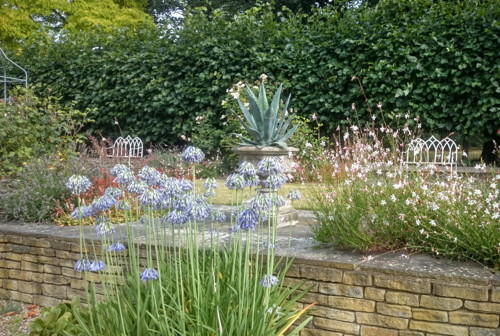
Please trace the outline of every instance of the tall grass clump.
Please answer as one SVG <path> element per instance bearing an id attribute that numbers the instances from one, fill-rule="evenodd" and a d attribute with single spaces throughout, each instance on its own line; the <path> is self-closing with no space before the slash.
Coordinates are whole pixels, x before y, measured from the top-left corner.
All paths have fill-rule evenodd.
<path id="1" fill-rule="evenodd" d="M 296 295 L 297 286 L 290 289 L 283 284 L 283 279 L 291 261 L 274 255 L 277 208 L 282 200 L 275 192 L 285 181 L 278 161 L 272 158 L 262 162 L 257 169 L 248 163 L 241 166 L 238 173 L 231 175 L 225 183 L 234 190 L 235 206 L 229 230 L 220 230 L 225 214 L 212 208 L 208 202 L 218 186 L 215 179 L 207 179 L 202 190 L 195 190 L 196 167 L 205 157 L 198 148 L 189 147 L 181 155 L 184 161 L 191 164 L 193 180 L 171 178 L 148 166 L 142 168 L 137 176 L 125 165 L 117 165 L 110 171 L 119 187 L 109 187 L 102 196 L 90 204 L 80 201 L 72 215 L 76 218 L 94 217 L 97 224 L 94 229 L 101 240 L 89 240 L 89 234 L 81 225 L 81 256 L 74 266 L 88 281 L 85 299 L 88 306 L 74 305 L 72 313 L 76 318 L 77 335 L 252 335 L 296 335 L 310 319 L 297 320 L 305 311 L 296 302 L 304 293 Z M 267 175 L 266 186 L 273 190 L 270 195 L 258 194 L 245 208 L 241 204 L 242 189 L 259 183 L 257 171 Z M 70 178 L 67 184 L 74 194 L 80 195 L 90 188 L 90 180 L 79 174 Z M 122 210 L 127 221 L 119 226 L 109 221 L 109 213 Z"/>
<path id="2" fill-rule="evenodd" d="M 312 199 L 319 224 L 313 228 L 314 238 L 320 242 L 360 251 L 382 251 L 404 249 L 431 253 L 437 256 L 460 260 L 473 260 L 494 269 L 500 265 L 500 208 L 498 182 L 500 178 L 499 173 L 460 174 L 447 168 L 429 165 L 425 167 L 421 166 L 411 169 L 402 163 L 405 146 L 414 135 L 411 130 L 412 123 L 418 129 L 418 118 L 412 119 L 409 114 L 395 116 L 402 121 L 399 127 L 393 129 L 383 124 L 375 124 L 376 115 L 373 123 L 364 126 L 352 124 L 344 130 L 338 129 L 331 148 L 325 150 L 316 167 L 319 182 Z M 379 117 L 384 115 L 379 105 Z M 478 170 L 486 169 L 478 166 Z"/>

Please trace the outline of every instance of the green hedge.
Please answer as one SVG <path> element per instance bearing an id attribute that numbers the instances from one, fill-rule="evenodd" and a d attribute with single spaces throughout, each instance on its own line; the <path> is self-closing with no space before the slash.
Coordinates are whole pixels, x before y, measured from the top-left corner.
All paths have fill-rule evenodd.
<path id="1" fill-rule="evenodd" d="M 305 117 L 317 113 L 329 133 L 349 117 L 353 119 L 351 104 L 356 103 L 362 120 L 367 120 L 366 105 L 359 86 L 350 79 L 355 75 L 361 79 L 373 111 L 377 102 L 382 102 L 388 123 L 395 114 L 411 111 L 412 115 L 419 115 L 426 130 L 443 133 L 455 132 L 465 136 L 475 136 L 493 132 L 499 126 L 499 65 L 498 58 L 500 25 L 498 20 L 500 9 L 496 0 L 473 1 L 383 0 L 374 8 L 352 8 L 340 12 L 328 8 L 318 9 L 310 15 L 296 15 L 285 11 L 275 14 L 266 4 L 235 16 L 222 12 L 206 14 L 202 11 L 189 15 L 180 29 L 146 29 L 135 32 L 118 32 L 112 37 L 99 33 L 83 36 L 66 36 L 57 42 L 39 41 L 28 42 L 24 48 L 22 63 L 28 68 L 32 80 L 52 89 L 54 93 L 78 102 L 78 108 L 98 108 L 98 113 L 92 116 L 96 121 L 92 126 L 107 136 L 116 136 L 119 132 L 113 121 L 117 118 L 124 132 L 142 137 L 146 142 L 165 143 L 179 143 L 181 134 L 189 135 L 197 126 L 194 118 L 209 111 L 214 117 L 225 113 L 220 103 L 227 98 L 226 90 L 238 81 L 255 81 L 261 73 L 266 73 L 271 80 L 282 82 L 292 95 L 291 107 Z M 220 118 L 212 118 L 215 128 L 223 128 Z"/>

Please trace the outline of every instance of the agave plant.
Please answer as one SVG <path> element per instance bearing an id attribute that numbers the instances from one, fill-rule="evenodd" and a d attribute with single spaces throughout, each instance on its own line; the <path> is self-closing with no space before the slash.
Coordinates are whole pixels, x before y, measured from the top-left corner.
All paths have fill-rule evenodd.
<path id="1" fill-rule="evenodd" d="M 289 128 L 295 114 L 291 114 L 287 119 L 287 109 L 291 96 L 289 96 L 284 105 L 280 114 L 279 111 L 279 106 L 282 89 L 282 84 L 275 93 L 270 106 L 268 102 L 265 90 L 264 83 L 260 85 L 258 97 L 257 98 L 247 84 L 246 89 L 248 94 L 249 106 L 249 110 L 239 98 L 238 101 L 240 108 L 244 115 L 246 122 L 233 111 L 249 134 L 250 139 L 240 136 L 243 145 L 266 146 L 277 146 L 286 149 L 287 145 L 286 142 L 295 131 L 299 125 Z"/>

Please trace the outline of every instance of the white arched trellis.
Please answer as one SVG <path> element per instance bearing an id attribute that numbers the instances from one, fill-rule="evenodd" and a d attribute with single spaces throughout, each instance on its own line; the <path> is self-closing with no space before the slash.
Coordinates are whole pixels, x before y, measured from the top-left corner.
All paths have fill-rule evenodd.
<path id="1" fill-rule="evenodd" d="M 425 141 L 420 138 L 413 139 L 409 144 L 406 151 L 404 153 L 404 165 L 428 165 L 447 166 L 453 170 L 456 170 L 458 163 L 458 146 L 452 139 L 447 137 L 439 141 L 436 137 L 432 136 Z"/>
<path id="2" fill-rule="evenodd" d="M 137 137 L 133 138 L 129 135 L 124 138 L 119 136 L 114 143 L 112 147 L 108 148 L 109 152 L 108 157 L 118 158 L 127 158 L 130 166 L 130 160 L 134 158 L 143 158 L 143 143 L 141 139 Z"/>
<path id="3" fill-rule="evenodd" d="M 16 85 L 22 85 L 26 87 L 28 86 L 28 75 L 27 71 L 7 57 L 2 48 L 0 48 L 0 60 L 2 68 L 2 72 L 0 74 L 0 82 L 2 85 L 3 97 L 2 102 L 5 103 L 9 101 L 8 92 L 10 89 Z"/>

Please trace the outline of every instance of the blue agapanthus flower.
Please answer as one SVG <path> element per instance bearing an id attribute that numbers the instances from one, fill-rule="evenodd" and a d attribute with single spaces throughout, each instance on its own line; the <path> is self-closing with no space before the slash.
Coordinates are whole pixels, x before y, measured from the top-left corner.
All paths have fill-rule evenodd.
<path id="1" fill-rule="evenodd" d="M 123 191 L 121 189 L 114 187 L 109 187 L 104 191 L 104 195 L 107 195 L 117 199 L 123 194 Z"/>
<path id="2" fill-rule="evenodd" d="M 191 219 L 198 220 L 204 220 L 208 218 L 209 218 L 211 210 L 210 206 L 205 202 L 194 202 L 189 210 L 189 216 Z"/>
<path id="3" fill-rule="evenodd" d="M 116 182 L 122 185 L 125 185 L 130 183 L 136 180 L 136 177 L 132 171 L 124 171 L 120 173 L 119 173 L 114 180 L 114 182 Z"/>
<path id="4" fill-rule="evenodd" d="M 109 235 L 115 233 L 116 229 L 112 223 L 106 218 L 100 218 L 98 219 L 98 223 L 95 227 L 96 233 L 100 236 Z"/>
<path id="5" fill-rule="evenodd" d="M 226 220 L 226 216 L 224 212 L 218 209 L 212 209 L 211 214 L 211 220 L 215 222 L 223 222 Z"/>
<path id="6" fill-rule="evenodd" d="M 238 171 L 238 173 L 243 175 L 246 176 L 253 176 L 257 174 L 257 171 L 253 164 L 249 162 L 245 161 L 243 161 L 240 165 L 237 171 Z"/>
<path id="7" fill-rule="evenodd" d="M 123 164 L 117 164 L 110 170 L 110 174 L 115 177 L 117 177 L 122 174 L 126 172 L 131 172 L 130 168 Z"/>
<path id="8" fill-rule="evenodd" d="M 263 159 L 258 163 L 258 172 L 263 175 L 266 176 L 273 174 L 275 174 L 282 173 L 284 168 L 282 164 L 280 159 L 277 157 L 267 157 Z"/>
<path id="9" fill-rule="evenodd" d="M 109 246 L 108 249 L 109 252 L 118 252 L 126 250 L 126 248 L 122 243 L 118 242 L 116 243 L 114 243 Z"/>
<path id="10" fill-rule="evenodd" d="M 147 183 L 144 182 L 139 180 L 134 180 L 128 185 L 127 189 L 130 193 L 137 194 L 142 194 L 148 187 Z"/>
<path id="11" fill-rule="evenodd" d="M 138 200 L 142 205 L 147 206 L 156 207 L 160 205 L 161 203 L 162 196 L 160 192 L 156 189 L 150 188 L 146 188 L 143 192 L 138 198 Z"/>
<path id="12" fill-rule="evenodd" d="M 237 173 L 234 173 L 229 175 L 226 179 L 226 180 L 225 184 L 228 189 L 231 189 L 240 190 L 245 188 L 247 184 L 246 185 L 245 177 L 241 174 Z"/>
<path id="13" fill-rule="evenodd" d="M 92 203 L 93 210 L 96 212 L 101 211 L 105 211 L 109 209 L 117 203 L 117 199 L 110 195 L 108 195 L 104 194 L 104 195 L 100 197 Z"/>
<path id="14" fill-rule="evenodd" d="M 90 267 L 91 263 L 88 259 L 83 258 L 76 261 L 74 268 L 77 271 L 81 272 L 88 271 Z"/>
<path id="15" fill-rule="evenodd" d="M 275 173 L 277 174 L 272 174 L 268 176 L 264 182 L 265 187 L 274 190 L 279 189 L 286 183 L 287 179 L 286 175 L 283 173 Z"/>
<path id="16" fill-rule="evenodd" d="M 181 155 L 181 159 L 185 162 L 190 163 L 199 163 L 203 160 L 205 156 L 201 149 L 191 146 L 189 146 L 183 151 Z"/>
<path id="17" fill-rule="evenodd" d="M 275 276 L 271 274 L 265 274 L 260 281 L 260 283 L 263 287 L 268 288 L 278 284 L 279 283 L 279 279 Z"/>
<path id="18" fill-rule="evenodd" d="M 256 212 L 252 209 L 245 209 L 238 215 L 237 222 L 237 227 L 241 230 L 250 230 L 255 231 L 256 227 L 257 227 L 259 218 L 258 217 L 258 213 Z"/>
<path id="19" fill-rule="evenodd" d="M 131 209 L 131 205 L 128 201 L 124 200 L 120 200 L 115 204 L 115 208 L 118 210 L 125 210 L 123 211 L 129 210 Z"/>
<path id="20" fill-rule="evenodd" d="M 91 262 L 89 267 L 89 271 L 96 272 L 100 271 L 104 269 L 105 269 L 105 265 L 103 261 L 96 260 Z"/>
<path id="21" fill-rule="evenodd" d="M 187 212 L 189 212 L 190 208 L 194 205 L 193 204 L 196 200 L 194 195 L 190 194 L 186 194 L 176 199 L 173 204 L 174 209 L 181 210 Z"/>
<path id="22" fill-rule="evenodd" d="M 159 275 L 158 271 L 154 268 L 147 268 L 141 273 L 140 277 L 143 282 L 147 282 L 149 280 L 157 280 Z"/>
<path id="23" fill-rule="evenodd" d="M 244 178 L 245 178 L 245 182 L 247 187 L 254 187 L 259 186 L 260 182 L 260 179 L 258 175 L 245 175 Z"/>
<path id="24" fill-rule="evenodd" d="M 189 180 L 187 180 L 183 178 L 184 179 L 179 180 L 178 184 L 181 190 L 184 191 L 188 191 L 193 190 L 194 186 L 193 182 Z"/>
<path id="25" fill-rule="evenodd" d="M 206 190 L 212 190 L 217 188 L 218 187 L 218 183 L 216 179 L 214 177 L 210 177 L 208 178 L 207 178 L 203 184 L 203 185 Z"/>
<path id="26" fill-rule="evenodd" d="M 174 225 L 182 225 L 188 222 L 189 218 L 185 211 L 177 209 L 173 209 L 169 214 L 162 217 L 162 221 L 165 222 L 169 222 L 173 224 Z"/>
<path id="27" fill-rule="evenodd" d="M 294 201 L 296 200 L 300 200 L 302 196 L 302 195 L 299 190 L 295 189 L 291 189 L 293 190 L 290 190 L 286 197 L 290 200 Z"/>
<path id="28" fill-rule="evenodd" d="M 69 178 L 67 184 L 66 182 L 66 186 L 70 189 L 73 194 L 78 195 L 86 191 L 91 187 L 91 183 L 89 179 L 87 177 L 79 175 L 74 175 Z"/>
<path id="29" fill-rule="evenodd" d="M 83 205 L 79 207 L 78 207 L 71 213 L 71 217 L 74 219 L 82 219 L 90 217 L 94 215 L 95 213 L 94 208 L 90 205 Z"/>
<path id="30" fill-rule="evenodd" d="M 174 178 L 169 178 L 162 183 L 161 187 L 164 194 L 165 195 L 169 197 L 176 197 L 180 196 L 183 192 L 180 185 L 179 180 L 178 180 Z"/>
<path id="31" fill-rule="evenodd" d="M 254 210 L 258 212 L 261 211 L 266 211 L 270 209 L 272 204 L 271 200 L 269 196 L 263 193 L 258 193 L 257 195 L 253 197 L 250 201 L 250 207 Z"/>
<path id="32" fill-rule="evenodd" d="M 161 176 L 161 174 L 159 171 L 152 167 L 146 166 L 144 166 L 140 171 L 138 175 L 139 179 L 140 180 L 146 183 L 150 186 L 152 186 L 156 184 L 159 180 Z"/>
<path id="33" fill-rule="evenodd" d="M 282 196 L 278 195 L 272 195 L 271 198 L 272 205 L 276 207 L 281 207 L 285 205 L 286 203 L 286 201 Z"/>

